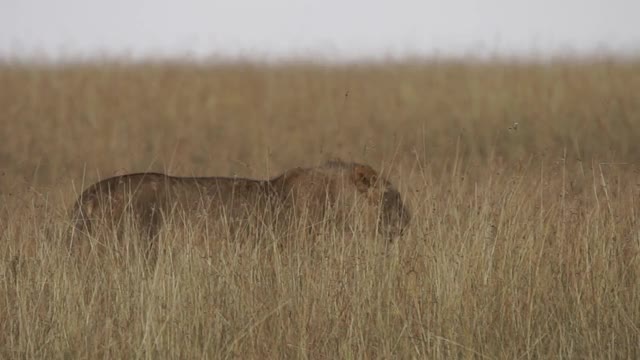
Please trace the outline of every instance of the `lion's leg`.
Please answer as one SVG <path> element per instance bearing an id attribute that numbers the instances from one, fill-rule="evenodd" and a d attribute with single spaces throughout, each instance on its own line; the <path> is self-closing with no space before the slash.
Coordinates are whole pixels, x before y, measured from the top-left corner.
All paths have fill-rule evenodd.
<path id="1" fill-rule="evenodd" d="M 157 262 L 159 248 L 160 234 L 159 234 L 163 224 L 163 213 L 154 203 L 154 206 L 145 209 L 141 215 L 139 232 L 140 236 L 140 248 L 145 261 L 148 265 L 152 266 L 156 264 Z"/>

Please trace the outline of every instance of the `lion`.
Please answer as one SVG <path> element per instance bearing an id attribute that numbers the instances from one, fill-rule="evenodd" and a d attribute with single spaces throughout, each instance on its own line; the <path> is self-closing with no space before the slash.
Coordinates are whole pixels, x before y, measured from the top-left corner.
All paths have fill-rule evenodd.
<path id="1" fill-rule="evenodd" d="M 391 240 L 402 235 L 410 222 L 411 216 L 397 189 L 369 165 L 332 160 L 315 167 L 290 169 L 275 177 L 266 180 L 231 177 L 181 177 L 158 173 L 136 173 L 114 176 L 95 183 L 84 190 L 75 203 L 72 212 L 76 230 L 81 233 L 93 234 L 99 224 L 112 228 L 121 228 L 129 219 L 144 238 L 152 241 L 167 221 L 182 222 L 186 219 L 204 219 L 222 222 L 232 229 L 241 227 L 249 221 L 258 221 L 268 224 L 286 225 L 292 221 L 304 217 L 312 229 L 322 224 L 338 225 L 344 228 L 351 226 L 358 217 L 366 218 L 376 231 Z"/>

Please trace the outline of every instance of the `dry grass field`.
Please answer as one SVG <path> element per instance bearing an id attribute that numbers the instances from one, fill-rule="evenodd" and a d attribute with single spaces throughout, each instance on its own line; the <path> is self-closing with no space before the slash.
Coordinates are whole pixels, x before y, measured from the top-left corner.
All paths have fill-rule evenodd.
<path id="1" fill-rule="evenodd" d="M 326 66 L 298 63 L 276 65 L 169 63 L 130 64 L 111 62 L 53 67 L 7 63 L 0 65 L 0 358 L 428 358 L 546 359 L 553 358 L 639 358 L 640 349 L 640 61 L 593 60 L 531 64 L 502 62 L 472 63 L 444 61 Z M 199 232 L 168 228 L 160 234 L 163 251 L 152 271 L 128 250 L 136 236 L 104 253 L 79 257 L 66 249 L 70 206 L 85 186 L 117 172 L 163 171 L 175 175 L 270 177 L 290 167 L 314 165 L 334 157 L 367 163 L 387 174 L 403 195 L 414 216 L 408 233 L 393 243 L 331 230 L 311 238 L 301 231 L 296 241 L 285 242 L 257 228 L 235 237 L 205 236 L 206 248 L 190 246 Z M 108 233 L 100 239 L 118 244 Z"/>

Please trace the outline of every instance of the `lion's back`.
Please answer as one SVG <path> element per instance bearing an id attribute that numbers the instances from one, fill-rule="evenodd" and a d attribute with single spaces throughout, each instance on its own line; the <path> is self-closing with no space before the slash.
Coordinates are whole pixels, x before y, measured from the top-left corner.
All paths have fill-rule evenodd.
<path id="1" fill-rule="evenodd" d="M 76 224 L 88 231 L 97 220 L 105 220 L 111 228 L 125 215 L 132 215 L 144 226 L 160 227 L 162 219 L 184 220 L 203 219 L 214 220 L 224 217 L 232 219 L 246 218 L 249 213 L 263 210 L 267 206 L 273 197 L 266 181 L 241 178 L 213 177 L 175 177 L 158 173 L 138 173 L 109 178 L 96 183 L 86 189 L 76 202 L 73 211 Z"/>

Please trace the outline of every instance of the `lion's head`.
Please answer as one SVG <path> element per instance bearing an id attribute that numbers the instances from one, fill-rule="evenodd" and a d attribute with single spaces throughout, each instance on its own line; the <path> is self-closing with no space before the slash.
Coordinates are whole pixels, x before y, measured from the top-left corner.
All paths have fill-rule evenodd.
<path id="1" fill-rule="evenodd" d="M 368 165 L 353 163 L 346 163 L 338 160 L 334 160 L 326 164 L 332 167 L 339 167 L 345 169 L 350 172 L 350 179 L 356 187 L 357 191 L 366 196 L 370 204 L 373 204 L 378 213 L 378 231 L 382 234 L 391 239 L 395 238 L 402 235 L 408 227 L 411 221 L 411 217 L 410 212 L 404 203 L 399 192 L 390 181 L 383 177 L 376 171 Z"/>

